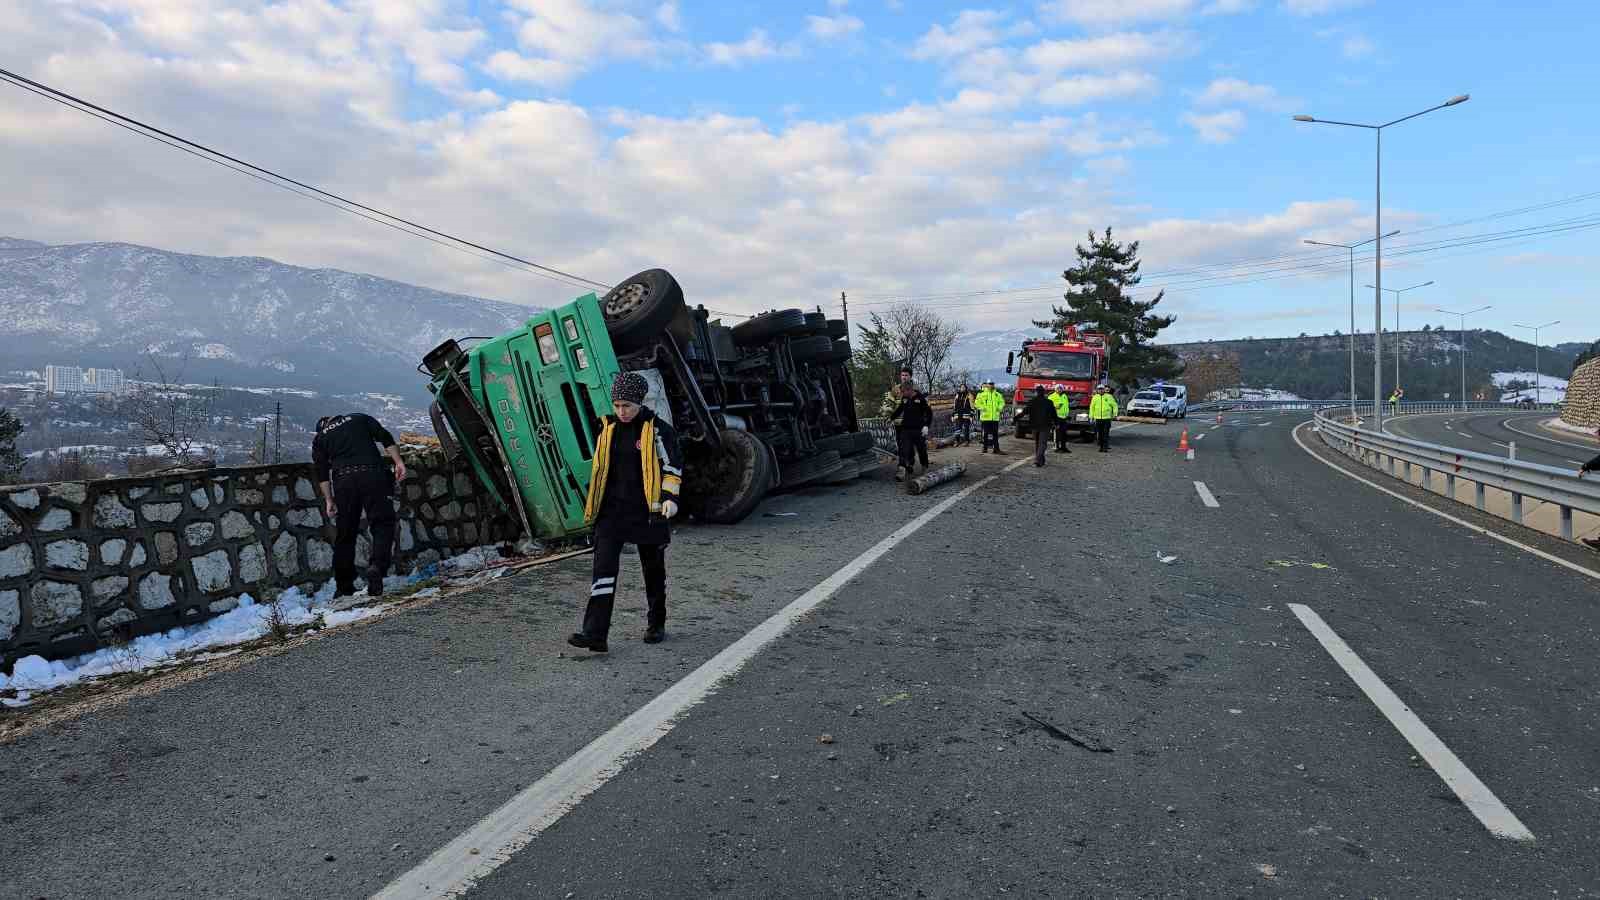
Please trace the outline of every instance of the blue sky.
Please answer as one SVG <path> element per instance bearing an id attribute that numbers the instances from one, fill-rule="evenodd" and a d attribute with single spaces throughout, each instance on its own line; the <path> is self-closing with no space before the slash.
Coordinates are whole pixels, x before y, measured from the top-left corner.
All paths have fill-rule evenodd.
<path id="1" fill-rule="evenodd" d="M 731 313 L 832 302 L 849 290 L 861 312 L 911 297 L 974 328 L 1018 326 L 1043 313 L 1084 229 L 1110 226 L 1142 241 L 1151 282 L 1168 285 L 1174 340 L 1347 329 L 1347 279 L 1337 257 L 1306 256 L 1302 238 L 1356 241 L 1372 234 L 1372 133 L 1290 121 L 1291 113 L 1381 122 L 1469 92 L 1473 100 L 1385 131 L 1385 216 L 1400 248 L 1600 215 L 1600 197 L 1454 227 L 1438 226 L 1600 191 L 1600 141 L 1587 86 L 1600 82 L 1600 20 L 1590 4 L 1391 3 L 1336 0 L 1053 0 L 996 4 L 869 0 L 775 3 L 638 0 L 424 0 L 406 5 L 360 0 L 21 0 L 0 11 L 0 32 L 15 36 L 12 68 L 329 187 L 566 270 L 609 281 L 651 264 L 673 269 L 695 300 Z M 25 185 L 25 202 L 0 211 L 0 232 L 46 240 L 128 240 L 195 252 L 266 255 L 296 263 L 357 270 L 530 304 L 560 301 L 573 290 L 404 238 L 281 194 L 10 91 L 0 94 L 0 179 Z M 1445 322 L 1433 307 L 1495 306 L 1471 321 L 1492 328 L 1562 319 L 1546 341 L 1600 338 L 1592 229 L 1391 257 L 1386 284 L 1437 283 L 1407 296 L 1401 325 Z M 1358 329 L 1371 329 L 1370 291 L 1358 305 Z"/>

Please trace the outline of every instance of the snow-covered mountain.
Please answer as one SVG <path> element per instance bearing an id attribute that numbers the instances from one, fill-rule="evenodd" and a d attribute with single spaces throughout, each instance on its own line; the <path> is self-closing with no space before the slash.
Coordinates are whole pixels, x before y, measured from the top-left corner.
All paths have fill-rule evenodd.
<path id="1" fill-rule="evenodd" d="M 153 357 L 175 368 L 181 359 L 184 380 L 305 385 L 336 394 L 361 389 L 421 394 L 422 378 L 414 369 L 425 353 L 447 337 L 499 334 L 525 320 L 532 308 L 422 288 L 363 274 L 292 266 L 257 257 L 205 257 L 118 243 L 91 243 L 50 246 L 14 238 L 0 238 L 0 353 L 11 368 L 39 368 L 48 363 L 123 368 L 131 377 Z"/>
<path id="2" fill-rule="evenodd" d="M 962 335 L 952 346 L 949 359 L 953 371 L 970 370 L 978 382 L 990 377 L 1001 383 L 1010 381 L 1005 372 L 1007 353 L 1019 351 L 1023 340 L 1043 338 L 1048 336 L 1044 330 L 1022 329 L 977 331 Z"/>

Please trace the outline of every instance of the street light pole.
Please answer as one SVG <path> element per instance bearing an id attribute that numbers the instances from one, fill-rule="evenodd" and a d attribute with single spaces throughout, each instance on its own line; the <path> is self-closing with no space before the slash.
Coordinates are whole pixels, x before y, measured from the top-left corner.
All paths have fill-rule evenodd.
<path id="1" fill-rule="evenodd" d="M 1535 358 L 1536 362 L 1534 371 L 1536 386 L 1536 404 L 1542 404 L 1542 397 L 1541 376 L 1539 362 L 1540 345 L 1539 340 L 1539 332 L 1544 328 L 1560 324 L 1560 319 L 1551 322 L 1536 326 L 1517 324 L 1513 326 L 1517 327 L 1532 330 L 1534 335 Z"/>
<path id="2" fill-rule="evenodd" d="M 1350 415 L 1353 426 L 1358 418 L 1356 410 L 1355 353 L 1356 326 L 1355 321 L 1354 268 L 1354 253 L 1356 249 L 1378 239 L 1374 237 L 1352 244 L 1342 244 L 1305 239 L 1304 244 L 1346 249 L 1349 255 L 1350 326 L 1349 345 L 1349 373 Z M 1381 236 L 1390 237 L 1399 234 L 1397 229 Z"/>
<path id="3" fill-rule="evenodd" d="M 1401 388 L 1400 379 L 1400 351 L 1401 347 L 1400 330 L 1400 295 L 1407 291 L 1431 285 L 1435 282 L 1431 280 L 1423 283 L 1400 289 L 1383 288 L 1370 284 L 1365 286 L 1381 292 L 1395 293 L 1395 313 L 1396 325 L 1394 343 L 1395 341 L 1395 386 L 1397 390 Z"/>
<path id="4" fill-rule="evenodd" d="M 1462 410 L 1466 411 L 1467 398 L 1466 393 L 1465 368 L 1466 344 L 1464 332 L 1464 322 L 1466 316 L 1492 308 L 1492 305 L 1487 305 L 1463 312 L 1459 312 L 1438 308 L 1436 310 L 1443 313 L 1460 316 L 1458 333 L 1461 344 L 1459 350 L 1461 374 L 1461 396 Z"/>
<path id="5" fill-rule="evenodd" d="M 1381 287 L 1382 253 L 1381 188 L 1381 133 L 1383 129 L 1446 107 L 1457 105 L 1470 99 L 1469 95 L 1463 94 L 1454 97 L 1439 105 L 1378 125 L 1321 119 L 1308 115 L 1297 115 L 1293 117 L 1295 121 L 1336 125 L 1374 130 L 1376 136 L 1375 195 L 1376 200 L 1375 253 L 1375 281 Z M 1374 389 L 1373 400 L 1374 420 L 1380 432 L 1382 423 L 1381 404 L 1381 326 L 1381 289 L 1375 289 L 1374 366 Z"/>

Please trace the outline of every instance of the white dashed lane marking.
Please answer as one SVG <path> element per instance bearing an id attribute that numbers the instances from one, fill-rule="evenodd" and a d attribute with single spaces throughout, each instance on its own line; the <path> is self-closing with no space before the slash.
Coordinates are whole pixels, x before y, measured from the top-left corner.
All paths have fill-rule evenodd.
<path id="1" fill-rule="evenodd" d="M 1203 481 L 1194 481 L 1193 483 L 1198 494 L 1202 502 L 1206 507 L 1213 508 L 1218 508 L 1220 505 L 1212 493 Z"/>

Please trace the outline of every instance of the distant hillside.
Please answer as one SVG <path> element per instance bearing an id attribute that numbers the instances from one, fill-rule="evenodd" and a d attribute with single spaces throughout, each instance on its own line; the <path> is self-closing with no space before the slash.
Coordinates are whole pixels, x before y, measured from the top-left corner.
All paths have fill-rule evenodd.
<path id="1" fill-rule="evenodd" d="M 42 369 L 47 363 L 122 368 L 132 377 L 153 355 L 174 370 L 183 359 L 183 379 L 189 382 L 304 387 L 325 394 L 379 391 L 422 401 L 424 379 L 413 370 L 424 354 L 447 336 L 496 335 L 524 322 L 532 308 L 422 288 L 363 274 L 291 266 L 260 257 L 205 257 L 118 243 L 92 243 L 51 246 L 14 238 L 0 238 L 0 357 L 8 370 Z"/>
<path id="2" fill-rule="evenodd" d="M 1341 334 L 1197 342 L 1166 345 L 1185 358 L 1216 354 L 1235 354 L 1239 361 L 1243 386 L 1274 388 L 1312 399 L 1344 399 L 1349 393 L 1349 338 Z M 1459 398 L 1461 377 L 1458 335 L 1454 330 L 1400 331 L 1400 382 L 1411 400 Z M 1533 344 L 1490 330 L 1469 330 L 1466 334 L 1466 377 L 1468 394 L 1497 400 L 1501 395 L 1491 375 L 1496 372 L 1533 372 L 1535 352 Z M 1370 396 L 1373 370 L 1371 335 L 1356 337 L 1357 396 Z M 1564 379 L 1571 372 L 1574 355 L 1572 351 L 1546 347 L 1539 352 L 1539 372 Z M 1386 391 L 1394 386 L 1395 334 L 1385 333 L 1383 383 Z"/>

